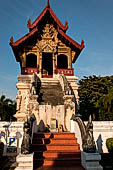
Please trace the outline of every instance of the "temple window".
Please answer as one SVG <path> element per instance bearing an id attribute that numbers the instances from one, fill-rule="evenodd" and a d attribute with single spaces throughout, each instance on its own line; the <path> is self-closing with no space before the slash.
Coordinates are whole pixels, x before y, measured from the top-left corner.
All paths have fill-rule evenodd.
<path id="1" fill-rule="evenodd" d="M 37 56 L 33 54 L 28 54 L 26 57 L 26 67 L 31 68 L 36 68 L 37 66 Z"/>
<path id="2" fill-rule="evenodd" d="M 61 69 L 59 68 L 67 69 L 68 67 L 68 63 L 67 56 L 62 54 L 60 55 L 58 55 L 57 58 L 57 68 L 58 68 Z"/>

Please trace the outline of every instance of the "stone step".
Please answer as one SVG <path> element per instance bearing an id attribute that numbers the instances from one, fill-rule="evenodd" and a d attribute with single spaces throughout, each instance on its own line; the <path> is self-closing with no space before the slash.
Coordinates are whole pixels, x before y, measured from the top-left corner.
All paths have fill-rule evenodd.
<path id="1" fill-rule="evenodd" d="M 61 138 L 65 139 L 63 138 L 68 139 L 75 139 L 75 133 L 66 132 L 60 133 L 43 133 L 37 132 L 39 133 L 34 133 L 34 138 L 33 136 L 34 140 L 36 138 L 49 138 L 52 139 L 50 138 L 54 139 L 52 138 L 56 139 L 54 138 L 59 139 L 57 138 Z"/>
<path id="2" fill-rule="evenodd" d="M 41 78 L 41 83 L 44 87 L 45 84 L 45 86 L 49 84 L 54 85 L 58 84 L 59 82 L 60 81 L 56 78 Z"/>
<path id="3" fill-rule="evenodd" d="M 32 144 L 32 148 L 33 152 L 35 151 L 39 151 L 54 150 L 58 150 L 56 151 L 65 150 L 63 151 L 68 150 L 75 150 L 75 151 L 79 150 L 79 144 L 67 144 L 69 145 L 65 144 L 46 144 L 48 145 L 40 144 Z"/>
<path id="4" fill-rule="evenodd" d="M 57 81 L 52 81 L 54 82 L 50 81 L 50 82 L 45 81 L 41 83 L 41 87 L 39 91 L 39 102 L 42 106 L 43 105 L 47 103 L 51 105 L 63 105 L 64 103 L 63 97 L 63 93 L 62 88 L 59 82 L 58 83 L 58 79 Z"/>
<path id="5" fill-rule="evenodd" d="M 35 169 L 34 167 L 34 170 L 86 170 L 81 166 L 73 166 L 72 168 L 71 164 L 69 167 L 65 167 L 57 166 L 58 167 L 52 166 L 42 166 L 37 169 L 38 168 Z"/>
<path id="6" fill-rule="evenodd" d="M 77 142 L 77 138 L 75 138 L 75 133 L 66 132 L 62 133 L 55 132 L 57 133 L 35 133 L 33 137 L 33 141 L 32 148 L 34 152 L 34 165 L 35 169 L 42 166 L 45 167 L 70 167 L 70 165 L 73 167 L 80 167 L 81 165 L 81 153 L 79 149 L 79 145 Z"/>
<path id="7" fill-rule="evenodd" d="M 15 170 L 33 170 L 33 168 L 28 166 L 25 167 L 25 166 L 21 167 L 16 167 Z M 8 170 L 8 169 L 7 168 L 7 170 Z"/>
<path id="8" fill-rule="evenodd" d="M 44 139 L 46 138 L 36 138 L 34 139 L 33 140 L 33 144 L 51 144 L 49 143 L 54 144 L 58 144 L 56 143 L 63 144 L 68 144 L 77 143 L 77 138 L 69 139 L 63 138 L 65 139 L 61 138 L 52 138 L 54 139 L 50 138 L 52 139 L 48 138 Z"/>
<path id="9" fill-rule="evenodd" d="M 51 158 L 47 158 L 45 159 L 36 159 L 34 160 L 35 166 L 42 165 L 43 163 L 43 166 L 59 166 L 60 164 L 61 168 L 63 166 L 67 167 L 65 166 L 71 166 L 69 165 L 73 166 L 77 166 L 81 164 L 81 162 L 80 158 L 57 158 L 55 159 Z"/>
<path id="10" fill-rule="evenodd" d="M 81 158 L 81 152 L 79 151 L 72 151 L 74 150 L 70 151 L 72 150 L 66 151 L 62 150 L 64 151 L 59 150 L 61 151 L 52 151 L 48 150 L 50 151 L 43 151 L 45 152 L 40 151 L 34 152 L 34 155 L 35 159 L 40 158 L 55 158 L 53 159 L 58 158 L 75 158 L 73 157 Z"/>

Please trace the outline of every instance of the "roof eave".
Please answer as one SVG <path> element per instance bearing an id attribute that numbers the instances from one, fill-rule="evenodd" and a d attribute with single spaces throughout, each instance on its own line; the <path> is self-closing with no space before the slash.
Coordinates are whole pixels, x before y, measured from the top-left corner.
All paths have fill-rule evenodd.
<path id="1" fill-rule="evenodd" d="M 27 26 L 29 29 L 30 30 L 31 30 L 38 25 L 38 24 L 42 19 L 45 15 L 47 11 L 48 11 L 54 20 L 63 31 L 66 31 L 68 28 L 68 23 L 69 22 L 65 21 L 65 25 L 63 25 L 61 21 L 60 21 L 56 15 L 50 7 L 50 6 L 47 5 L 45 9 L 44 7 L 44 9 L 38 18 L 31 24 L 31 20 L 29 18 Z"/>

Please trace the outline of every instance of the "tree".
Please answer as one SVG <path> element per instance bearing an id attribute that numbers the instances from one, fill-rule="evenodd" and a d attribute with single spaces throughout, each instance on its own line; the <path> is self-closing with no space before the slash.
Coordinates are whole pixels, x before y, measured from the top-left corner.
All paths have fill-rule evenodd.
<path id="1" fill-rule="evenodd" d="M 16 102 L 11 100 L 11 99 L 6 98 L 5 95 L 2 95 L 0 98 L 0 119 L 3 121 L 7 121 L 14 120 L 16 119 L 12 116 L 16 113 Z"/>
<path id="2" fill-rule="evenodd" d="M 94 75 L 93 76 L 85 77 L 79 81 L 79 89 L 80 103 L 80 107 L 79 111 L 82 116 L 83 120 L 88 120 L 89 115 L 91 114 L 93 118 L 93 120 L 113 120 L 113 76 L 108 76 L 104 77 L 98 76 L 98 77 Z"/>

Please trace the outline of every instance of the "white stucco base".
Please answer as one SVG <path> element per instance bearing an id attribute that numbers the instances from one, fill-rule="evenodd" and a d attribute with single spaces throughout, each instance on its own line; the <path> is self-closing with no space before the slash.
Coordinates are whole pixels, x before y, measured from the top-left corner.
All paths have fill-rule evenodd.
<path id="1" fill-rule="evenodd" d="M 81 152 L 81 163 L 83 167 L 87 170 L 103 170 L 103 168 L 104 167 L 100 166 L 99 162 L 101 159 L 101 157 L 99 153 L 91 153 Z"/>
<path id="2" fill-rule="evenodd" d="M 39 105 L 39 112 L 37 116 L 37 124 L 39 124 L 41 119 L 42 121 L 43 119 L 45 126 L 46 124 L 51 125 L 51 119 L 56 119 L 58 122 L 58 124 L 62 124 L 64 128 L 64 105 L 50 106 L 52 105 Z"/>
<path id="3" fill-rule="evenodd" d="M 20 154 L 16 157 L 16 161 L 18 164 L 18 166 L 14 169 L 17 170 L 33 170 L 33 152 L 32 154 L 28 154 L 26 155 Z"/>
<path id="4" fill-rule="evenodd" d="M 74 131 L 75 135 L 76 139 L 77 137 L 77 142 L 78 142 L 80 146 L 80 150 L 82 151 L 82 141 L 80 129 L 77 122 L 76 122 L 72 120 L 70 120 L 71 128 L 71 132 L 73 133 Z"/>

